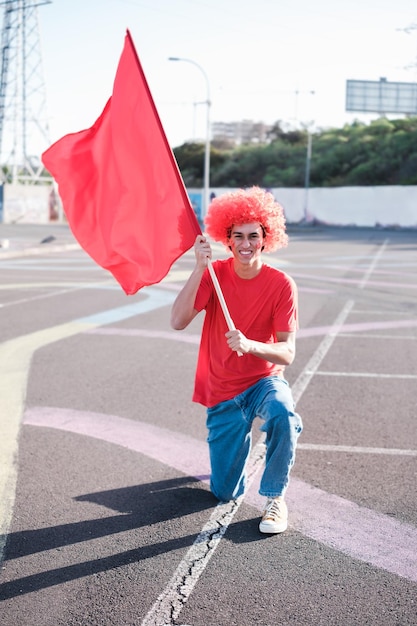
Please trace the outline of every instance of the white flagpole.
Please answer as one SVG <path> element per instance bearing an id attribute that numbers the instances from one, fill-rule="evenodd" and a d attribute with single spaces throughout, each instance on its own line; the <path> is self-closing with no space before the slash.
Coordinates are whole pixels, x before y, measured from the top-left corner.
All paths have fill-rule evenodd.
<path id="1" fill-rule="evenodd" d="M 210 259 L 208 259 L 208 269 L 216 292 L 229 330 L 236 330 L 235 326 L 231 317 L 226 303 L 219 283 Z M 241 352 L 237 351 L 238 356 L 244 356 Z"/>

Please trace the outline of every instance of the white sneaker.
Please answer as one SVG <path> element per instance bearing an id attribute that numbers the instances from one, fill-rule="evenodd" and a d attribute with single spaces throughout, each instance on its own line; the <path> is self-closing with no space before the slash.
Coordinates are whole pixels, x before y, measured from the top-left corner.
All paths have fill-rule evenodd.
<path id="1" fill-rule="evenodd" d="M 259 525 L 259 529 L 261 533 L 275 534 L 284 532 L 287 528 L 288 522 L 288 514 L 287 507 L 282 496 L 274 498 L 268 498 L 262 519 Z"/>

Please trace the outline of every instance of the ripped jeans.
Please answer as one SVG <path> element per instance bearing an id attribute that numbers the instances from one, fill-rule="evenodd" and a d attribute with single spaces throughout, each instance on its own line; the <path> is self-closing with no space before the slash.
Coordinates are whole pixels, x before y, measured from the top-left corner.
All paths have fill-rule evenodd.
<path id="1" fill-rule="evenodd" d="M 254 419 L 258 417 L 264 420 L 260 430 L 266 433 L 265 443 L 266 447 L 265 466 L 260 484 L 259 494 L 268 497 L 284 496 L 289 480 L 289 475 L 295 459 L 296 442 L 302 430 L 302 420 L 295 410 L 292 394 L 288 382 L 277 376 L 271 376 L 263 379 L 232 399 L 220 403 L 207 409 L 207 418 L 208 438 L 211 466 L 211 478 L 210 487 L 213 494 L 221 501 L 228 501 L 236 498 L 244 493 L 246 485 L 246 465 L 251 451 L 252 437 L 251 430 Z"/>

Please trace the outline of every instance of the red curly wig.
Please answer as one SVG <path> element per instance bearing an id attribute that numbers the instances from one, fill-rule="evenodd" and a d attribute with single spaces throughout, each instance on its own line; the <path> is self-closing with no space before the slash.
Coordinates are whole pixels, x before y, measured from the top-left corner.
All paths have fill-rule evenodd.
<path id="1" fill-rule="evenodd" d="M 259 222 L 265 231 L 264 252 L 272 252 L 288 244 L 288 237 L 285 230 L 285 217 L 283 209 L 280 204 L 276 202 L 272 194 L 255 186 L 246 190 L 242 189 L 214 198 L 209 207 L 205 220 L 206 232 L 211 238 L 228 246 L 228 240 L 230 236 L 230 231 L 233 225 Z"/>

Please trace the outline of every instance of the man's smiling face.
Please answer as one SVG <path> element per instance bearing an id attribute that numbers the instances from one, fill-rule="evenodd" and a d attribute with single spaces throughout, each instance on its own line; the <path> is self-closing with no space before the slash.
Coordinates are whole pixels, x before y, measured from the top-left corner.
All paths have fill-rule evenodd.
<path id="1" fill-rule="evenodd" d="M 236 262 L 246 265 L 250 265 L 257 264 L 260 258 L 264 242 L 263 230 L 261 226 L 258 222 L 233 225 L 228 242 Z"/>

